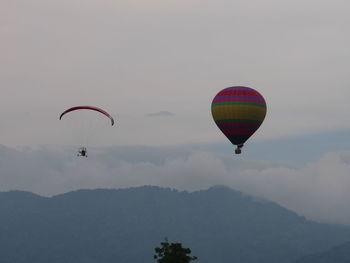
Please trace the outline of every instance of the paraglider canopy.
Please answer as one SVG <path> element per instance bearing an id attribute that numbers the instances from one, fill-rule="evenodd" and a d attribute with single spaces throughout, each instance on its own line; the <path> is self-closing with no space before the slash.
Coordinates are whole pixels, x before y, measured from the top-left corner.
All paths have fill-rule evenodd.
<path id="1" fill-rule="evenodd" d="M 78 110 L 91 110 L 99 112 L 102 114 L 103 114 L 109 118 L 113 127 L 114 123 L 114 120 L 112 116 L 109 113 L 102 109 L 94 106 L 76 106 L 71 108 L 70 108 L 66 110 L 60 115 L 59 119 L 61 120 L 64 115 L 70 112 Z"/>
<path id="2" fill-rule="evenodd" d="M 80 114 L 75 114 L 75 118 L 71 119 L 69 123 L 72 124 L 76 129 L 77 127 L 78 134 L 72 133 L 72 134 L 77 135 L 75 139 L 79 139 L 80 148 L 78 150 L 77 156 L 87 157 L 87 149 L 85 146 L 89 144 L 89 138 L 91 138 L 94 131 L 102 127 L 98 125 L 103 123 L 103 126 L 108 125 L 110 128 L 109 123 L 107 118 L 109 118 L 111 126 L 115 125 L 114 124 L 114 120 L 112 116 L 106 111 L 100 108 L 93 106 L 76 106 L 67 109 L 59 115 L 60 120 L 67 114 L 71 112 L 76 112 Z M 93 111 L 97 112 L 101 114 L 102 118 L 90 118 L 90 112 L 84 112 L 85 110 L 89 111 Z M 87 113 L 89 118 L 83 118 L 85 113 Z M 80 146 L 84 145 L 84 147 Z"/>

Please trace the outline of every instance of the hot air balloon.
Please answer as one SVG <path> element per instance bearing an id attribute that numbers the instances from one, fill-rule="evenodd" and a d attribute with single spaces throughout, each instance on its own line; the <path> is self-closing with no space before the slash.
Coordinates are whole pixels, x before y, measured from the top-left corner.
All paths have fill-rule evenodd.
<path id="1" fill-rule="evenodd" d="M 75 112 L 86 111 L 86 110 L 99 113 L 100 115 L 104 117 L 104 121 L 109 119 L 111 127 L 112 126 L 114 125 L 114 120 L 112 116 L 106 111 L 100 108 L 93 106 L 76 106 L 74 107 L 68 108 L 68 109 L 61 113 L 59 119 L 61 120 L 67 113 L 68 115 L 72 112 Z M 81 128 L 84 130 L 80 130 L 80 137 L 83 137 L 84 144 L 86 144 L 89 136 L 86 136 L 97 126 L 95 122 L 97 118 L 92 118 L 95 116 L 89 116 L 88 120 L 88 123 L 81 123 Z M 76 155 L 80 156 L 87 157 L 87 149 L 84 145 L 78 149 L 78 154 Z M 79 119 L 79 115 L 76 115 L 77 118 L 74 118 L 73 122 L 79 125 L 77 126 L 80 126 Z M 93 124 L 91 126 L 85 124 L 91 124 L 89 123 Z M 87 120 L 81 120 L 84 122 Z"/>
<path id="2" fill-rule="evenodd" d="M 217 126 L 230 141 L 232 144 L 237 146 L 235 153 L 239 155 L 244 144 L 254 133 L 261 125 L 266 115 L 266 103 L 262 95 L 257 91 L 251 88 L 242 86 L 236 86 L 222 89 L 214 98 L 211 105 L 211 110 L 213 118 Z"/>

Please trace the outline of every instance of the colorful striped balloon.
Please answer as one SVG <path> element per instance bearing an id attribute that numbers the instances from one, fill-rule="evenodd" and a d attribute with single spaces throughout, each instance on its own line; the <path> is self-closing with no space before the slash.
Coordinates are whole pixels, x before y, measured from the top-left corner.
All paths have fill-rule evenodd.
<path id="1" fill-rule="evenodd" d="M 240 148 L 242 148 L 244 143 L 248 140 L 261 125 L 266 115 L 266 104 L 264 99 L 260 93 L 251 88 L 240 86 L 236 86 L 223 89 L 214 97 L 211 108 L 213 118 L 218 127 L 231 142 L 233 144 L 238 146 L 236 153 L 240 153 Z"/>

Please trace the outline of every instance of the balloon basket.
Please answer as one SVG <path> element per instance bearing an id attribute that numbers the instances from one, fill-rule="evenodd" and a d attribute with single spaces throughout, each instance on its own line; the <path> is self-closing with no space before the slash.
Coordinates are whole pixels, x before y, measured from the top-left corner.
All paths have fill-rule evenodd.
<path id="1" fill-rule="evenodd" d="M 241 149 L 237 148 L 236 150 L 235 148 L 235 154 L 241 154 L 242 150 L 241 152 Z"/>

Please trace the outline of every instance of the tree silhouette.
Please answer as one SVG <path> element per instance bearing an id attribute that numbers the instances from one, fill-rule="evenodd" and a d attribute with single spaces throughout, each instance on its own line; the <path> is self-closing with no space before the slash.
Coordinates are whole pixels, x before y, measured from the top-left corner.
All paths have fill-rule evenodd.
<path id="1" fill-rule="evenodd" d="M 161 247 L 156 247 L 155 250 L 156 254 L 154 255 L 154 259 L 156 259 L 158 263 L 188 263 L 192 261 L 197 260 L 197 257 L 188 255 L 191 254 L 191 250 L 188 248 L 183 248 L 181 243 L 169 243 L 167 239 L 168 238 L 165 238 L 165 242 L 161 242 Z"/>

